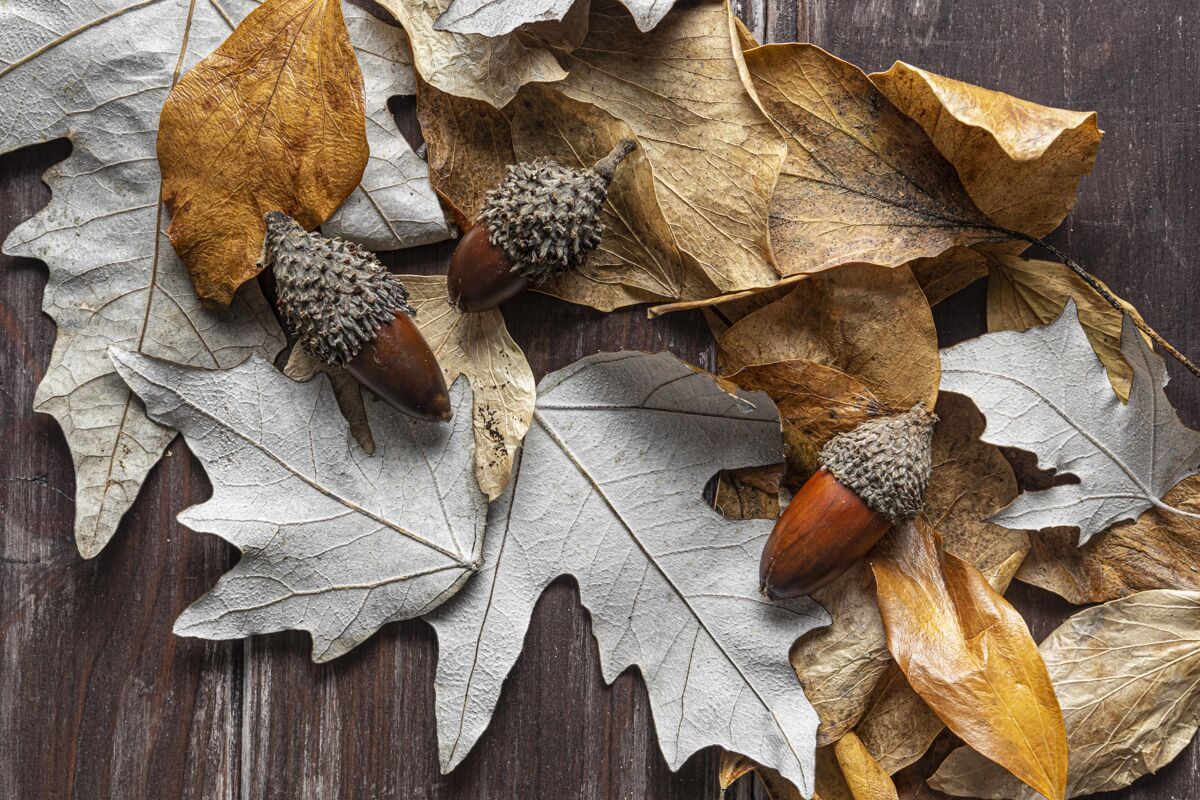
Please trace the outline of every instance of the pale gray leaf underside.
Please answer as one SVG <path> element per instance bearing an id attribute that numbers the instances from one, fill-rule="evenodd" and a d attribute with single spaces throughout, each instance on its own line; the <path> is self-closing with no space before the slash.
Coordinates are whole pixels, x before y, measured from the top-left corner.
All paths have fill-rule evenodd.
<path id="1" fill-rule="evenodd" d="M 242 0 L 68 0 L 10 0 L 0 5 L 0 153 L 66 136 L 73 142 L 71 156 L 45 173 L 53 195 L 48 206 L 13 231 L 4 244 L 4 253 L 45 260 L 50 270 L 43 306 L 59 328 L 48 370 L 35 396 L 35 410 L 55 416 L 63 430 L 76 466 L 76 541 L 81 553 L 90 558 L 102 549 L 175 432 L 150 421 L 114 371 L 105 351 L 111 345 L 197 366 L 223 368 L 238 364 L 254 352 L 272 357 L 283 345 L 282 333 L 255 285 L 244 288 L 227 313 L 215 314 L 199 306 L 188 276 L 164 235 L 169 220 L 159 205 L 160 179 L 155 153 L 159 111 L 175 78 L 214 49 L 255 4 Z M 346 5 L 347 22 L 359 47 L 372 115 L 368 133 L 373 155 L 363 185 L 336 219 L 338 232 L 380 246 L 394 230 L 393 247 L 444 237 L 446 229 L 422 166 L 394 130 L 385 130 L 383 93 L 411 87 L 412 78 L 402 33 Z"/>
<path id="2" fill-rule="evenodd" d="M 702 501 L 703 486 L 719 470 L 781 461 L 782 441 L 776 408 L 763 393 L 734 398 L 669 354 L 616 353 L 591 356 L 542 380 L 533 421 L 513 482 L 491 509 L 482 570 L 455 598 L 428 617 L 439 639 L 436 705 L 441 764 L 448 771 L 461 762 L 489 724 L 505 678 L 518 657 L 533 607 L 544 588 L 560 574 L 574 575 L 591 618 L 606 682 L 635 664 L 645 680 L 661 750 L 673 770 L 700 748 L 716 744 L 775 768 L 808 795 L 812 792 L 817 719 L 787 658 L 790 647 L 804 632 L 828 623 L 828 615 L 809 599 L 771 605 L 756 591 L 759 554 L 773 524 L 767 520 L 729 521 Z"/>
<path id="3" fill-rule="evenodd" d="M 221 640 L 289 629 L 308 630 L 313 637 L 313 660 L 326 661 L 346 653 L 388 622 L 416 617 L 444 602 L 478 568 L 488 506 L 474 478 L 471 397 L 466 381 L 458 381 L 450 393 L 455 417 L 449 424 L 418 421 L 390 409 L 372 396 L 364 399 L 377 450 L 370 457 L 354 442 L 325 375 L 306 383 L 291 381 L 258 356 L 231 370 L 209 370 L 182 366 L 115 349 L 110 352 L 119 374 L 143 401 L 151 419 L 181 431 L 213 483 L 212 499 L 181 512 L 179 520 L 193 530 L 219 535 L 242 550 L 242 558 L 212 589 L 183 612 L 174 626 L 178 634 Z"/>
<path id="4" fill-rule="evenodd" d="M 1120 402 L 1079 322 L 1074 301 L 1069 301 L 1057 321 L 1022 332 L 994 332 L 941 351 L 941 389 L 969 396 L 988 419 L 982 439 L 995 445 L 1017 447 L 1037 454 L 1039 468 L 1077 475 L 1079 483 L 1056 486 L 1042 491 L 1025 492 L 990 520 L 1010 528 L 1035 530 L 1065 525 L 1080 528 L 1080 544 L 1119 521 L 1135 518 L 1151 506 L 1162 505 L 1160 498 L 1179 481 L 1196 472 L 1200 456 L 1200 434 L 1185 427 L 1162 391 L 1167 379 L 1161 357 L 1151 352 L 1127 315 L 1122 332 L 1122 352 L 1134 372 L 1128 404 Z"/>
<path id="5" fill-rule="evenodd" d="M 576 0 L 452 0 L 448 8 L 436 20 L 435 29 L 464 34 L 478 34 L 495 37 L 507 34 L 525 24 L 562 20 Z M 639 30 L 644 32 L 653 29 L 671 9 L 676 0 L 620 0 L 632 16 Z"/>

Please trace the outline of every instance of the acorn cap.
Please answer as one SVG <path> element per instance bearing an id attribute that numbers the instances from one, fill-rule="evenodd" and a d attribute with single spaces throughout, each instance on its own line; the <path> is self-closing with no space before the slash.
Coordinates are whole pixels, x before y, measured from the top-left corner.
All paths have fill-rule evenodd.
<path id="1" fill-rule="evenodd" d="M 851 489 L 872 509 L 894 522 L 914 517 L 922 509 L 924 493 L 931 470 L 931 443 L 936 416 L 919 404 L 903 414 L 867 421 L 852 430 L 833 437 L 822 449 L 818 460 L 843 484 Z"/>
<path id="2" fill-rule="evenodd" d="M 599 244 L 603 231 L 600 215 L 616 167 L 637 145 L 632 140 L 622 139 L 613 150 L 590 169 L 580 170 L 564 166 L 548 158 L 542 158 L 509 166 L 504 180 L 488 193 L 479 220 L 487 228 L 490 242 L 501 250 L 517 271 L 533 285 L 538 285 L 581 264 L 587 254 Z"/>
<path id="3" fill-rule="evenodd" d="M 306 351 L 330 366 L 344 367 L 364 345 L 374 340 L 380 327 L 393 321 L 397 309 L 412 317 L 416 314 L 408 302 L 408 293 L 404 285 L 383 266 L 374 255 L 355 244 L 338 238 L 329 239 L 316 232 L 306 232 L 295 220 L 281 212 L 275 211 L 265 214 L 266 230 L 260 264 L 273 270 L 277 286 L 277 305 L 292 332 Z"/>

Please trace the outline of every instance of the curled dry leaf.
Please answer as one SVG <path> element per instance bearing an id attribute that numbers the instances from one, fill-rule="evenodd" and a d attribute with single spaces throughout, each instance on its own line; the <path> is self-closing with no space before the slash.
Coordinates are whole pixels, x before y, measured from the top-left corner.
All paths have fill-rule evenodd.
<path id="1" fill-rule="evenodd" d="M 444 276 L 421 276 L 405 275 L 400 277 L 410 291 L 409 302 L 417 313 L 416 324 L 438 359 L 449 386 L 461 376 L 467 376 L 473 395 L 472 421 L 475 443 L 475 473 L 479 486 L 491 501 L 499 496 L 508 483 L 515 456 L 530 425 L 536 396 L 533 374 L 523 352 L 509 334 L 499 311 L 462 314 L 449 305 Z"/>
<path id="2" fill-rule="evenodd" d="M 974 204 L 999 226 L 1042 237 L 1056 228 L 1075 203 L 1078 180 L 1092 171 L 1102 135 L 1097 126 L 1095 113 L 1070 111 L 1039 105 L 1010 95 L 941 76 L 898 61 L 887 72 L 871 74 L 870 79 L 893 104 L 921 126 L 947 161 L 953 165 Z"/>
<path id="3" fill-rule="evenodd" d="M 788 142 L 788 156 L 771 204 L 771 240 L 781 274 L 812 273 L 855 261 L 895 267 L 918 257 L 934 256 L 953 246 L 1009 239 L 974 206 L 953 170 L 920 127 L 891 104 L 860 69 L 810 44 L 766 45 L 746 53 L 746 61 L 759 99 Z"/>
<path id="4" fill-rule="evenodd" d="M 723 794 L 739 779 L 750 772 L 755 772 L 770 800 L 804 800 L 804 796 L 775 770 L 761 766 L 750 759 L 738 753 L 722 752 L 718 775 L 718 782 Z M 821 773 L 820 757 L 818 754 L 817 779 L 818 791 L 821 784 Z M 829 798 L 826 800 L 836 800 L 836 798 Z"/>
<path id="5" fill-rule="evenodd" d="M 966 561 L 944 551 L 938 533 L 920 517 L 912 523 L 898 525 L 871 558 L 881 613 L 887 630 L 888 648 L 913 687 L 959 738 L 1052 800 L 1064 799 L 1067 776 L 1067 741 L 1061 712 L 1044 664 L 1021 616 L 986 581 L 980 572 Z"/>
<path id="6" fill-rule="evenodd" d="M 1156 771 L 1177 756 L 1193 737 L 1200 722 L 1200 592 L 1159 590 L 1144 592 L 1080 612 L 1069 619 L 1044 641 L 1040 649 L 1064 713 L 1070 756 L 1066 795 L 1071 798 L 1124 788 L 1141 776 Z M 999 768 L 966 747 L 953 751 L 930 780 L 932 787 L 949 794 L 981 798 L 1033 800 L 1037 795 Z"/>
<path id="7" fill-rule="evenodd" d="M 1080 544 L 1119 521 L 1136 518 L 1149 507 L 1172 510 L 1160 499 L 1173 485 L 1195 472 L 1200 456 L 1200 434 L 1184 426 L 1162 391 L 1167 377 L 1161 358 L 1152 353 L 1128 317 L 1123 327 L 1121 350 L 1134 375 L 1127 405 L 1120 402 L 1079 321 L 1073 299 L 1053 323 L 1023 332 L 991 333 L 942 351 L 942 389 L 970 396 L 988 420 L 984 440 L 1036 453 L 1039 467 L 1077 475 L 1081 481 L 1024 493 L 991 520 L 1007 527 L 1029 529 L 1076 525 L 1080 530 Z M 1185 516 L 1192 512 L 1172 511 Z"/>
<path id="8" fill-rule="evenodd" d="M 358 185 L 368 160 L 362 75 L 344 23 L 340 0 L 269 0 L 247 16 L 228 39 L 177 82 L 161 111 L 157 150 L 162 175 L 162 199 L 173 212 L 169 233 L 171 243 L 190 271 L 198 297 L 221 308 L 228 306 L 237 288 L 259 272 L 258 258 L 264 232 L 263 213 L 282 210 L 310 230 L 324 222 Z"/>
<path id="9" fill-rule="evenodd" d="M 1051 530 L 1033 537 L 1033 549 L 1017 575 L 1019 579 L 1057 593 L 1072 603 L 1082 604 L 1107 601 L 1148 589 L 1161 588 L 1200 591 L 1200 520 L 1152 508 L 1133 521 L 1119 523 L 1081 547 L 1076 546 L 1074 532 L 1069 530 Z M 1200 476 L 1191 476 L 1175 486 L 1162 500 L 1169 506 L 1200 515 Z"/>
<path id="10" fill-rule="evenodd" d="M 503 36 L 522 26 L 543 22 L 562 20 L 576 4 L 576 0 L 550 0 L 546 2 L 534 2 L 530 0 L 452 0 L 448 8 L 435 22 L 435 29 L 468 34 L 480 34 L 492 37 Z M 644 32 L 654 27 L 672 7 L 674 0 L 620 0 L 632 16 L 638 29 Z"/>
<path id="11" fill-rule="evenodd" d="M 424 81 L 451 95 L 478 100 L 497 108 L 502 107 L 514 97 L 521 86 L 533 82 L 549 82 L 561 80 L 566 74 L 548 48 L 534 36 L 505 35 L 496 37 L 452 32 L 435 28 L 435 20 L 449 8 L 450 0 L 380 0 L 380 4 L 400 22 L 408 36 L 416 71 Z"/>
<path id="12" fill-rule="evenodd" d="M 366 409 L 379 445 L 373 457 L 354 447 L 325 380 L 300 383 L 287 379 L 259 357 L 230 370 L 200 370 L 114 349 L 110 351 L 119 374 L 142 399 L 150 416 L 182 432 L 213 483 L 213 498 L 180 513 L 180 522 L 195 530 L 218 535 L 239 547 L 243 556 L 214 587 L 178 617 L 175 633 L 221 640 L 289 629 L 308 630 L 313 637 L 313 660 L 327 661 L 350 651 L 385 623 L 420 616 L 447 600 L 479 567 L 487 505 L 470 471 L 470 429 L 465 411 L 471 398 L 462 381 L 451 390 L 455 419 L 449 424 L 420 422 L 370 398 Z"/>
<path id="13" fill-rule="evenodd" d="M 374 454 L 375 445 L 368 421 L 361 391 L 358 382 L 345 370 L 325 364 L 312 356 L 300 344 L 295 344 L 292 348 L 282 374 L 297 381 L 306 382 L 323 373 L 329 378 L 339 410 L 348 423 L 351 434 L 367 454 Z"/>
<path id="14" fill-rule="evenodd" d="M 573 99 L 592 104 L 625 123 L 635 135 L 652 174 L 658 204 L 680 250 L 690 258 L 689 268 L 700 270 L 710 284 L 725 292 L 769 285 L 778 279 L 768 242 L 768 205 L 785 156 L 784 142 L 743 85 L 744 64 L 730 7 L 720 0 L 704 0 L 673 11 L 653 30 L 642 34 L 627 10 L 611 0 L 594 4 L 585 43 L 563 58 L 569 75 L 554 88 Z M 700 299 L 700 293 L 678 299 Z"/>
<path id="15" fill-rule="evenodd" d="M 1007 255 L 990 255 L 987 259 L 990 270 L 987 300 L 988 331 L 1021 330 L 1047 324 L 1058 318 L 1069 299 L 1073 299 L 1077 305 L 1079 321 L 1101 362 L 1107 370 L 1114 389 L 1122 400 L 1128 400 L 1133 371 L 1121 352 L 1121 329 L 1124 315 L 1113 308 L 1069 268 L 1060 263 L 1026 259 Z M 1122 300 L 1125 310 L 1140 321 L 1140 315 L 1134 307 Z"/>
<path id="16" fill-rule="evenodd" d="M 909 266 L 931 305 L 936 305 L 975 282 L 987 276 L 989 263 L 986 256 L 979 247 L 959 247 L 952 248 L 937 256 L 912 260 Z"/>
<path id="17" fill-rule="evenodd" d="M 803 359 L 836 368 L 854 377 L 892 411 L 904 411 L 919 402 L 932 407 L 936 399 L 939 375 L 936 333 L 929 305 L 907 266 L 892 269 L 856 264 L 806 278 L 783 298 L 742 318 L 718 341 L 722 372 L 728 374 L 745 366 Z"/>
<path id="18" fill-rule="evenodd" d="M 848 732 L 834 744 L 834 752 L 844 780 L 854 800 L 898 800 L 898 793 L 888 773 L 879 765 L 860 739 L 852 732 Z"/>

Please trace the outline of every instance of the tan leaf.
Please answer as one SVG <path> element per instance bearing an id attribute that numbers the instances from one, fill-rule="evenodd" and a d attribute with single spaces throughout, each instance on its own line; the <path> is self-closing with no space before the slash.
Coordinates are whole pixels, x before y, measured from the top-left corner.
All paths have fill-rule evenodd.
<path id="1" fill-rule="evenodd" d="M 1115 390 L 1122 400 L 1127 400 L 1132 379 L 1132 370 L 1121 351 L 1122 314 L 1114 309 L 1069 268 L 1059 263 L 1026 259 L 1014 256 L 993 255 L 987 258 L 991 268 L 988 286 L 987 310 L 989 331 L 1008 330 L 1025 330 L 1031 327 L 1048 324 L 1058 318 L 1069 298 L 1075 298 L 1080 322 L 1089 340 L 1108 373 Z M 1121 301 L 1130 314 L 1140 320 L 1141 316 L 1133 306 Z"/>
<path id="2" fill-rule="evenodd" d="M 325 374 L 330 380 L 339 409 L 349 424 L 351 434 L 367 454 L 375 454 L 375 445 L 358 382 L 343 369 L 326 365 L 311 355 L 297 343 L 291 351 L 282 373 L 288 377 L 305 383 L 319 374 Z"/>
<path id="3" fill-rule="evenodd" d="M 812 273 L 854 261 L 896 267 L 918 257 L 932 257 L 956 245 L 1009 240 L 973 205 L 953 169 L 917 124 L 896 109 L 858 68 L 810 44 L 765 45 L 744 55 L 758 96 L 769 116 L 784 131 L 789 152 L 771 205 L 771 241 L 781 274 Z"/>
<path id="4" fill-rule="evenodd" d="M 566 74 L 546 45 L 536 38 L 515 33 L 494 37 L 477 34 L 463 34 L 434 29 L 434 21 L 450 6 L 450 0 L 380 0 L 380 4 L 396 18 L 407 32 L 413 55 L 414 67 L 424 81 L 451 95 L 481 101 L 498 108 L 507 104 L 526 83 L 559 81 Z M 576 24 L 586 24 L 585 18 L 572 16 Z"/>
<path id="5" fill-rule="evenodd" d="M 762 783 L 770 800 L 803 800 L 803 795 L 789 782 L 782 778 L 777 771 L 762 766 L 743 755 L 726 751 L 722 753 L 719 769 L 718 782 L 723 795 L 738 779 L 753 771 Z M 819 791 L 821 779 L 820 757 L 818 756 L 817 776 L 816 780 Z"/>
<path id="6" fill-rule="evenodd" d="M 729 376 L 730 380 L 748 391 L 765 391 L 777 405 L 783 426 L 787 467 L 786 479 L 788 487 L 796 490 L 818 467 L 817 458 L 821 447 L 836 434 L 850 430 L 870 418 L 885 415 L 888 411 L 860 381 L 835 368 L 800 359 L 767 364 L 748 366 Z"/>
<path id="7" fill-rule="evenodd" d="M 340 0 L 267 0 L 240 23 L 228 39 L 184 76 L 171 91 L 161 112 L 157 150 L 163 176 L 162 199 L 174 213 L 169 230 L 170 241 L 187 266 L 199 298 L 221 307 L 228 306 L 237 288 L 261 271 L 257 262 L 264 232 L 263 213 L 281 209 L 310 230 L 323 222 L 357 187 L 368 160 L 362 75 L 344 23 Z"/>
<path id="8" fill-rule="evenodd" d="M 777 519 L 780 513 L 779 496 L 779 485 L 783 472 L 781 464 L 718 472 L 713 495 L 713 508 L 729 519 Z"/>
<path id="9" fill-rule="evenodd" d="M 1067 774 L 1067 748 L 1062 716 L 1044 664 L 1022 618 L 969 563 L 943 550 L 938 533 L 921 518 L 912 523 L 895 526 L 884 547 L 877 548 L 872 558 L 880 610 L 887 632 L 889 649 L 913 687 L 956 735 L 1052 800 L 1064 799 Z"/>
<path id="10" fill-rule="evenodd" d="M 1151 508 L 1134 521 L 1119 523 L 1080 547 L 1076 546 L 1077 534 L 1071 529 L 1052 529 L 1033 536 L 1033 549 L 1017 575 L 1019 579 L 1057 593 L 1072 603 L 1082 604 L 1106 601 L 1153 588 L 1200 590 L 1200 521 Z M 1191 513 L 1200 513 L 1200 476 L 1191 476 L 1175 486 L 1162 500 L 1168 505 Z"/>
<path id="11" fill-rule="evenodd" d="M 871 74 L 870 78 L 888 99 L 923 128 L 946 159 L 955 167 L 963 184 L 977 207 L 1000 226 L 1041 237 L 1054 230 L 1074 205 L 1078 180 L 1092 170 L 1102 135 L 1093 112 L 1077 112 L 1043 106 L 999 92 L 947 78 L 898 61 L 887 72 Z"/>
<path id="12" fill-rule="evenodd" d="M 852 732 L 847 732 L 834 746 L 834 751 L 844 779 L 854 800 L 898 800 L 897 790 L 890 777 L 876 761 L 860 739 Z"/>
<path id="13" fill-rule="evenodd" d="M 783 298 L 739 320 L 718 342 L 723 373 L 727 374 L 747 365 L 804 359 L 839 369 L 863 383 L 885 406 L 894 411 L 906 410 L 919 401 L 932 406 L 936 398 L 939 374 L 936 333 L 928 303 L 907 266 L 892 269 L 856 264 L 806 278 Z"/>
<path id="14" fill-rule="evenodd" d="M 417 325 L 437 357 L 449 386 L 461 375 L 467 376 L 473 393 L 473 421 L 475 445 L 475 473 L 480 487 L 491 501 L 497 498 L 508 483 L 514 457 L 530 425 L 536 396 L 532 371 L 522 351 L 509 334 L 499 311 L 464 314 L 453 309 L 448 302 L 445 276 L 399 276 L 410 292 L 410 302 L 416 312 Z"/>
<path id="15" fill-rule="evenodd" d="M 1122 789 L 1144 774 L 1153 773 L 1176 757 L 1193 737 L 1200 721 L 1200 593 L 1155 589 L 1088 609 L 1070 618 L 1044 641 L 1040 649 L 1064 713 L 1070 757 L 1066 796 L 1073 797 Z M 1031 800 L 1038 796 L 999 768 L 965 747 L 952 752 L 929 782 L 940 791 L 969 797 Z"/>
<path id="16" fill-rule="evenodd" d="M 570 74 L 554 87 L 580 102 L 590 103 L 626 123 L 635 134 L 652 174 L 658 203 L 680 250 L 693 259 L 695 265 L 720 292 L 770 285 L 779 279 L 771 257 L 768 230 L 768 205 L 786 152 L 783 140 L 743 85 L 744 64 L 732 15 L 723 0 L 706 0 L 673 10 L 651 32 L 639 33 L 632 17 L 617 3 L 608 0 L 594 4 L 587 37 L 582 45 L 562 59 Z"/>

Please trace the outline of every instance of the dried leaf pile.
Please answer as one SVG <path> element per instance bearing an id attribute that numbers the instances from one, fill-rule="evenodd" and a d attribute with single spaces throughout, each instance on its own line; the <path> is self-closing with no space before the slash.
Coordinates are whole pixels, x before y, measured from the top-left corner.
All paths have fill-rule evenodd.
<path id="1" fill-rule="evenodd" d="M 643 677 L 660 749 L 671 769 L 712 744 L 723 748 L 722 787 L 754 771 L 774 798 L 898 798 L 891 776 L 920 760 L 940 736 L 964 744 L 921 777 L 951 796 L 1058 799 L 1120 789 L 1169 762 L 1191 741 L 1200 719 L 1200 434 L 1185 427 L 1166 398 L 1162 342 L 1134 308 L 1074 265 L 1025 255 L 1069 214 L 1102 139 L 1095 114 L 1041 106 L 901 63 L 873 76 L 811 44 L 757 45 L 723 2 L 380 0 L 398 27 L 336 0 L 135 3 L 16 0 L 0 7 L 0 153 L 65 135 L 73 153 L 48 174 L 52 203 L 9 235 L 4 252 L 44 259 L 51 269 L 44 305 L 60 332 L 34 407 L 58 420 L 76 462 L 77 548 L 87 558 L 102 550 L 172 437 L 180 431 L 211 478 L 213 498 L 180 514 L 180 522 L 236 544 L 243 558 L 177 619 L 177 634 L 222 639 L 294 628 L 311 633 L 313 660 L 336 659 L 389 622 L 423 616 L 438 633 L 437 734 L 442 769 L 454 769 L 486 732 L 542 591 L 562 574 L 577 580 L 608 683 L 630 667 Z M 464 314 L 449 304 L 445 276 L 402 276 L 419 330 L 440 364 L 455 413 L 450 424 L 417 421 L 390 410 L 350 376 L 294 346 L 282 371 L 270 365 L 286 339 L 258 283 L 264 212 L 278 211 L 374 250 L 404 248 L 468 230 L 509 165 L 544 157 L 583 170 L 625 138 L 638 144 L 614 176 L 600 216 L 605 236 L 580 267 L 537 289 L 602 311 L 649 303 L 651 316 L 700 307 L 713 333 L 718 378 L 665 354 L 599 353 L 536 381 L 500 310 Z M 865 558 L 811 596 L 775 603 L 758 592 L 758 558 L 779 511 L 820 467 L 819 452 L 836 435 L 920 404 L 938 415 L 923 513 L 893 529 Z M 986 276 L 988 334 L 940 351 L 932 305 Z M 1015 576 L 1085 605 L 1039 646 L 1004 593 Z M 387 100 L 412 93 L 427 150 L 420 157 L 397 132 Z"/>

